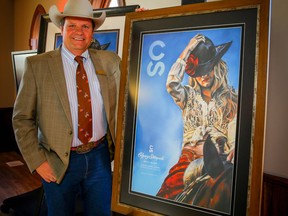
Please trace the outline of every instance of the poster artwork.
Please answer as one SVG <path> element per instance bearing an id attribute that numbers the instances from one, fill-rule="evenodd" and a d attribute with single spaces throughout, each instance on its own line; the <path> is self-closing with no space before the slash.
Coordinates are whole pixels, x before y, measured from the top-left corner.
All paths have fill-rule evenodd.
<path id="1" fill-rule="evenodd" d="M 131 191 L 137 193 L 181 203 L 229 213 L 231 207 L 233 178 L 233 172 L 235 165 L 236 134 L 238 99 L 238 93 L 241 55 L 242 31 L 242 26 L 226 27 L 194 30 L 148 33 L 143 34 L 141 40 L 141 55 L 138 80 L 139 84 L 136 105 L 135 129 L 131 186 Z"/>

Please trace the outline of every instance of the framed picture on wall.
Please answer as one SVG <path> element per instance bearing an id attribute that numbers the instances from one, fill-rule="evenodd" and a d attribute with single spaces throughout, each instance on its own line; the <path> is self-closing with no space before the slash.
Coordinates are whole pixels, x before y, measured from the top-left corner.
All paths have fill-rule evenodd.
<path id="1" fill-rule="evenodd" d="M 268 48 L 269 0 L 253 0 L 248 3 L 241 1 L 212 2 L 146 11 L 139 13 L 130 13 L 126 18 L 123 58 L 118 117 L 116 148 L 114 168 L 112 206 L 113 211 L 126 215 L 195 215 L 199 216 L 216 215 L 259 215 L 262 177 L 265 106 Z"/>
<path id="2" fill-rule="evenodd" d="M 98 30 L 94 32 L 93 36 L 94 40 L 90 47 L 94 47 L 96 49 L 107 50 L 112 51 L 118 53 L 119 41 L 119 29 L 111 29 L 109 30 Z M 58 48 L 62 43 L 62 37 L 61 33 L 56 33 L 55 36 L 54 45 L 54 49 Z"/>
<path id="3" fill-rule="evenodd" d="M 138 5 L 130 5 L 132 6 L 115 7 L 111 8 L 97 9 L 93 12 L 94 17 L 99 17 L 104 10 L 106 13 L 106 18 L 103 24 L 94 33 L 96 45 L 94 42 L 94 46 L 100 46 L 103 44 L 108 45 L 106 44 L 110 43 L 108 47 L 105 48 L 115 50 L 120 57 L 122 56 L 122 50 L 124 35 L 124 31 L 125 17 L 126 13 L 133 12 L 140 6 Z M 38 49 L 38 53 L 41 53 L 53 50 L 61 42 L 61 38 L 60 29 L 53 24 L 50 19 L 48 14 L 41 16 L 40 30 L 39 37 Z"/>
<path id="4" fill-rule="evenodd" d="M 15 51 L 11 52 L 12 61 L 13 67 L 13 72 L 15 83 L 16 88 L 16 92 L 18 92 L 18 90 L 21 80 L 24 70 L 25 61 L 27 57 L 32 56 L 37 54 L 37 50 L 27 50 L 23 51 Z"/>

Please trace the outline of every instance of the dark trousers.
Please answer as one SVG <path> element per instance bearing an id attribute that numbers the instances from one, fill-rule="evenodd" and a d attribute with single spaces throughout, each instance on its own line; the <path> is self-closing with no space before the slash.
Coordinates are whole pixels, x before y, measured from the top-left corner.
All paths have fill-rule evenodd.
<path id="1" fill-rule="evenodd" d="M 48 216 L 72 216 L 75 214 L 76 198 L 80 195 L 83 201 L 84 212 L 86 216 L 106 216 L 111 215 L 111 205 L 112 181 L 111 166 L 107 141 L 105 141 L 89 152 L 84 154 L 78 154 L 75 152 L 71 151 L 69 166 L 64 178 L 60 184 L 43 182 L 43 183 L 48 210 Z"/>

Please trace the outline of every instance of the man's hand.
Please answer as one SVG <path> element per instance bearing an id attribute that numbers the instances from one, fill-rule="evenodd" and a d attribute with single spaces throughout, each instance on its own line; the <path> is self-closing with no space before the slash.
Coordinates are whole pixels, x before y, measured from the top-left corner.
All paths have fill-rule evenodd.
<path id="1" fill-rule="evenodd" d="M 56 178 L 48 162 L 46 161 L 40 165 L 36 170 L 39 175 L 47 182 L 49 183 L 52 182 L 56 182 L 57 179 Z"/>

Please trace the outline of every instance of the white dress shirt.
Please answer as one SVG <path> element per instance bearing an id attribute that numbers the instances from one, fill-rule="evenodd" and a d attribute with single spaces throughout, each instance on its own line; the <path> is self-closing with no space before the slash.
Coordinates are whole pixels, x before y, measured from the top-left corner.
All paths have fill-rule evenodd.
<path id="1" fill-rule="evenodd" d="M 95 69 L 89 54 L 88 49 L 81 55 L 84 57 L 83 60 L 84 67 L 87 74 L 89 83 L 91 99 L 92 106 L 93 126 L 93 130 L 92 128 L 93 135 L 90 141 L 95 141 L 101 138 L 106 134 L 107 128 L 107 124 L 106 115 L 103 103 L 99 82 L 96 74 Z M 74 135 L 71 147 L 74 147 L 82 144 L 78 137 L 78 105 L 76 85 L 76 71 L 78 63 L 74 60 L 75 56 L 65 48 L 64 44 L 62 44 L 61 51 L 62 60 L 64 68 L 64 73 L 65 77 L 69 101 L 72 118 Z"/>

